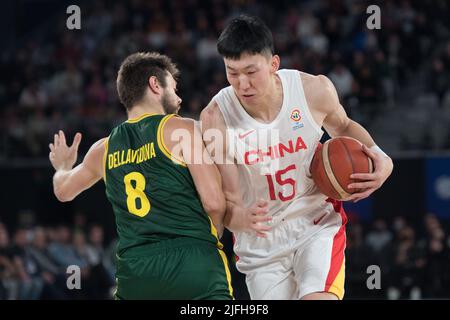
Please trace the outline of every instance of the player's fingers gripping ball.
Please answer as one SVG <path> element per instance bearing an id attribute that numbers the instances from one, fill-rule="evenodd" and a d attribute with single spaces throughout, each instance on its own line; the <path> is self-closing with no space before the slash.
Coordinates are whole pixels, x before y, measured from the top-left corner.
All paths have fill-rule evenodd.
<path id="1" fill-rule="evenodd" d="M 327 141 L 316 149 L 310 168 L 313 180 L 321 192 L 331 198 L 338 200 L 343 200 L 348 198 L 354 193 L 360 192 L 360 190 L 348 188 L 348 185 L 354 181 L 349 175 L 356 173 L 373 173 L 373 167 L 372 159 L 363 151 L 363 146 L 358 140 L 348 137 L 337 137 Z"/>

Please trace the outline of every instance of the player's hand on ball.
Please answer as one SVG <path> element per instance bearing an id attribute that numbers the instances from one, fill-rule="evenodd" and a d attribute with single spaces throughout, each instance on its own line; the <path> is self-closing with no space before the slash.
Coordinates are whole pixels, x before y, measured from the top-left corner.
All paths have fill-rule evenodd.
<path id="1" fill-rule="evenodd" d="M 65 136 L 63 131 L 61 130 L 56 134 L 54 136 L 54 142 L 49 144 L 50 151 L 49 158 L 55 170 L 69 170 L 73 167 L 76 162 L 77 158 L 78 149 L 81 139 L 81 133 L 77 133 L 74 138 L 72 145 L 70 147 L 67 145 Z"/>
<path id="2" fill-rule="evenodd" d="M 350 178 L 354 179 L 359 181 L 349 184 L 348 188 L 355 189 L 359 189 L 358 193 L 354 193 L 349 197 L 344 200 L 348 201 L 352 201 L 356 202 L 363 199 L 368 197 L 376 190 L 382 186 L 392 172 L 393 168 L 393 164 L 392 159 L 380 153 L 373 151 L 364 145 L 363 146 L 363 150 L 372 160 L 374 164 L 375 169 L 373 173 L 356 173 L 351 175 Z"/>
<path id="3" fill-rule="evenodd" d="M 267 233 L 272 228 L 265 223 L 272 220 L 272 217 L 265 215 L 269 212 L 268 205 L 268 201 L 260 199 L 253 205 L 247 209 L 247 213 L 245 214 L 246 220 L 246 227 L 247 231 L 254 231 L 258 237 L 267 237 L 266 231 Z"/>

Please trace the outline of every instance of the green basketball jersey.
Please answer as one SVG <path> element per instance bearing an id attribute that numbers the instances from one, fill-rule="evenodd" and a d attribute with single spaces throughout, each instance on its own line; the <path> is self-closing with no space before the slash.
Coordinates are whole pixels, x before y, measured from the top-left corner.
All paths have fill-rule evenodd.
<path id="1" fill-rule="evenodd" d="M 115 217 L 119 239 L 117 251 L 119 255 L 131 248 L 178 237 L 188 237 L 205 240 L 222 247 L 217 237 L 217 232 L 202 205 L 191 175 L 185 163 L 181 160 L 173 159 L 163 140 L 163 132 L 166 121 L 176 115 L 155 115 L 145 114 L 136 119 L 126 121 L 113 129 L 106 143 L 104 160 L 106 193 L 108 199 L 112 205 Z"/>

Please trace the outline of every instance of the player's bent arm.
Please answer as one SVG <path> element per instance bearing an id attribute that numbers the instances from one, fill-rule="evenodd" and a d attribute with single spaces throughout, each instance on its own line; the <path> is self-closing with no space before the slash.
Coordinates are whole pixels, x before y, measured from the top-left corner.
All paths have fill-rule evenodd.
<path id="1" fill-rule="evenodd" d="M 64 202 L 71 201 L 82 192 L 92 186 L 102 178 L 103 172 L 103 160 L 105 149 L 104 144 L 106 138 L 102 138 L 91 146 L 91 147 L 80 164 L 74 168 L 70 169 L 59 169 L 54 173 L 53 182 L 54 192 L 59 201 Z"/>
<path id="2" fill-rule="evenodd" d="M 227 229 L 233 232 L 242 232 L 255 231 L 258 236 L 265 236 L 264 232 L 271 228 L 258 223 L 268 221 L 272 218 L 261 215 L 267 213 L 267 202 L 261 201 L 248 208 L 244 205 L 240 188 L 238 168 L 234 161 L 234 156 L 228 149 L 228 147 L 225 122 L 217 104 L 213 100 L 201 113 L 200 117 L 204 141 L 207 149 L 212 158 L 216 164 L 222 177 L 222 186 L 226 200 L 226 212 L 224 220 L 224 224 Z M 209 137 L 214 135 L 219 134 L 222 136 L 217 138 L 220 143 Z M 211 134 L 207 134 L 209 130 L 214 130 Z"/>
<path id="3" fill-rule="evenodd" d="M 368 147 L 374 146 L 375 144 L 369 133 L 360 125 L 348 117 L 343 107 L 340 103 L 336 90 L 332 82 L 325 76 L 321 75 L 314 77 L 310 92 L 314 92 L 314 95 L 310 95 L 310 102 L 315 112 L 320 113 L 323 119 L 323 126 L 327 132 L 331 137 L 342 136 L 349 136 L 355 138 Z"/>
<path id="4" fill-rule="evenodd" d="M 226 212 L 224 222 L 225 226 L 231 231 L 240 231 L 239 224 L 240 208 L 243 207 L 239 190 L 238 171 L 236 166 L 232 160 L 228 158 L 228 154 L 226 148 L 227 144 L 226 127 L 224 121 L 217 104 L 213 100 L 200 114 L 201 127 L 204 138 L 207 130 L 216 130 L 216 133 L 221 135 L 220 139 L 217 140 L 223 143 L 215 143 L 216 141 L 212 139 L 205 141 L 206 147 L 212 159 L 213 159 L 217 166 L 222 178 L 222 186 L 226 201 Z"/>
<path id="5" fill-rule="evenodd" d="M 207 152 L 202 140 L 201 133 L 194 120 L 190 119 L 174 117 L 168 120 L 165 125 L 164 136 L 164 141 L 176 157 L 183 159 L 187 166 L 192 177 L 203 207 L 210 217 L 216 228 L 220 237 L 223 232 L 223 222 L 225 211 L 225 197 L 222 190 L 222 183 L 219 171 Z"/>
<path id="6" fill-rule="evenodd" d="M 323 126 L 331 137 L 342 136 L 348 136 L 356 139 L 363 143 L 363 149 L 366 154 L 371 157 L 374 162 L 375 170 L 373 174 L 357 174 L 352 176 L 352 178 L 361 179 L 366 181 L 357 184 L 349 185 L 349 188 L 360 188 L 366 191 L 353 195 L 349 200 L 359 200 L 371 194 L 374 190 L 378 189 L 391 174 L 393 170 L 393 160 L 379 149 L 373 149 L 372 147 L 377 148 L 375 143 L 368 131 L 358 123 L 349 118 L 340 102 L 335 88 L 331 81 L 326 76 L 318 76 L 316 82 L 318 86 L 314 92 L 321 92 L 312 103 L 315 110 L 324 115 Z"/>
<path id="7" fill-rule="evenodd" d="M 320 75 L 317 82 L 323 89 L 325 94 L 320 94 L 320 100 L 315 104 L 315 108 L 319 109 L 325 116 L 323 123 L 325 129 L 331 137 L 342 136 L 347 136 L 352 137 L 358 140 L 369 148 L 375 146 L 375 142 L 367 130 L 358 123 L 350 119 L 347 115 L 343 107 L 340 103 L 336 90 L 332 82 L 326 76 Z"/>

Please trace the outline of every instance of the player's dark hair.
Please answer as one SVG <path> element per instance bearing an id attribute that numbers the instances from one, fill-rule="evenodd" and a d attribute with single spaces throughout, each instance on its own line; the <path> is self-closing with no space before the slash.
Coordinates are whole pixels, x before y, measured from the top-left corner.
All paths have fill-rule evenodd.
<path id="1" fill-rule="evenodd" d="M 176 66 L 168 56 L 153 52 L 140 52 L 128 56 L 122 63 L 119 70 L 117 78 L 117 90 L 120 102 L 129 110 L 144 97 L 146 89 L 148 85 L 148 80 L 151 76 L 155 76 L 163 88 L 167 87 L 166 77 L 168 72 L 176 79 L 178 76 L 179 72 Z"/>
<path id="2" fill-rule="evenodd" d="M 259 18 L 255 16 L 241 15 L 239 17 L 232 19 L 223 31 L 220 36 L 217 43 L 217 49 L 220 55 L 226 58 L 233 59 L 239 59 L 243 53 L 252 54 L 274 55 L 274 47 L 272 34 L 267 25 Z"/>

